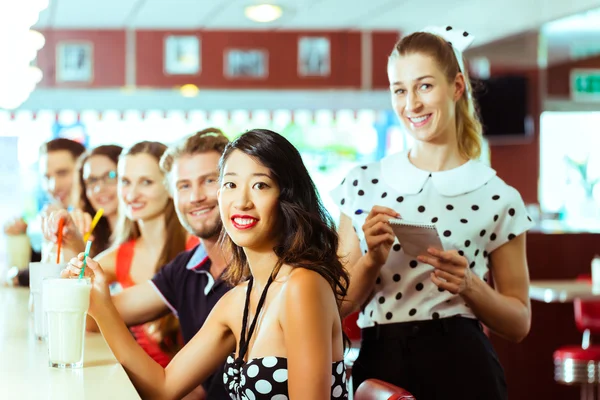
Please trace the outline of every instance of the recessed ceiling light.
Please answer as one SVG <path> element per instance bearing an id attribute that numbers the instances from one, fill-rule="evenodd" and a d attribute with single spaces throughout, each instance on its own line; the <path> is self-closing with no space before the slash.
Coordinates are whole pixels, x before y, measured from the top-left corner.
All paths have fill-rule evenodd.
<path id="1" fill-rule="evenodd" d="M 246 6 L 244 12 L 246 17 L 253 21 L 262 23 L 271 22 L 281 17 L 283 11 L 281 7 L 276 5 L 270 4 L 259 4 L 257 5 L 252 5 Z"/>

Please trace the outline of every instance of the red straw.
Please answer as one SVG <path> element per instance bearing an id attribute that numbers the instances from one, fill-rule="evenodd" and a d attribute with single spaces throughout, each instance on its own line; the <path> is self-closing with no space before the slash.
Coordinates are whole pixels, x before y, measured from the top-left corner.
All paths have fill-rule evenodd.
<path id="1" fill-rule="evenodd" d="M 57 251 L 57 258 L 56 263 L 59 264 L 60 262 L 60 257 L 62 242 L 63 236 L 63 232 L 64 222 L 65 224 L 64 218 L 59 219 L 58 227 L 58 231 L 57 246 L 58 244 Z"/>

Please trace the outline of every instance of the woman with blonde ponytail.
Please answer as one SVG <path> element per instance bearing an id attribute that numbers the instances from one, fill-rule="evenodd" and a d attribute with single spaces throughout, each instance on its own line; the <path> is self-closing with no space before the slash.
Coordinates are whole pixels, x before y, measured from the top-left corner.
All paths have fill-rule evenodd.
<path id="1" fill-rule="evenodd" d="M 483 323 L 498 335 L 515 342 L 521 341 L 529 332 L 531 317 L 524 233 L 532 226 L 520 194 L 496 176 L 496 172 L 479 161 L 482 135 L 462 54 L 474 39 L 470 34 L 448 27 L 433 27 L 404 37 L 395 45 L 388 62 L 392 107 L 415 142 L 411 149 L 353 169 L 331 194 L 341 209 L 339 252 L 351 277 L 343 312 L 345 316 L 359 309 L 358 325 L 362 328 L 361 351 L 353 367 L 354 390 L 366 379 L 377 378 L 408 389 L 418 400 L 453 398 L 497 400 L 508 398 L 502 366 L 482 328 Z M 402 219 L 413 224 L 412 232 L 431 229 L 439 235 L 441 246 L 425 241 L 423 251 L 413 252 L 409 242 L 424 242 L 423 236 L 413 234 L 410 241 L 399 242 L 392 229 L 390 219 Z M 491 271 L 495 289 L 487 283 Z"/>

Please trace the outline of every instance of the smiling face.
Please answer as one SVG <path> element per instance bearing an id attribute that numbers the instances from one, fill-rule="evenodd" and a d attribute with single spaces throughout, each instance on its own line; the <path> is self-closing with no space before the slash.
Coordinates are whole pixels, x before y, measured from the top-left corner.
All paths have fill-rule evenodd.
<path id="1" fill-rule="evenodd" d="M 458 74 L 456 79 L 449 83 L 444 74 L 432 57 L 419 53 L 409 53 L 389 60 L 388 73 L 393 107 L 400 120 L 415 139 L 422 142 L 445 143 L 449 140 L 454 140 L 456 135 L 455 116 L 455 104 L 462 95 L 465 88 L 463 74 Z"/>
<path id="2" fill-rule="evenodd" d="M 238 246 L 259 251 L 271 249 L 276 245 L 278 214 L 280 188 L 273 178 L 271 171 L 251 157 L 235 149 L 227 159 L 223 167 L 222 176 L 222 182 L 219 192 L 219 207 L 224 227 L 232 241 Z"/>
<path id="3" fill-rule="evenodd" d="M 119 196 L 124 205 L 125 213 L 128 218 L 132 220 L 148 220 L 156 218 L 163 213 L 170 197 L 168 191 L 163 182 L 164 177 L 159 168 L 158 162 L 153 156 L 142 153 L 141 154 L 129 155 L 124 157 L 119 161 L 118 168 L 119 179 L 118 190 Z"/>
<path id="4" fill-rule="evenodd" d="M 219 211 L 217 194 L 219 186 L 218 181 L 218 165 L 220 154 L 214 151 L 198 154 L 181 156 L 175 161 L 169 174 L 169 179 L 179 219 L 183 226 L 192 234 L 203 239 L 215 238 L 219 235 L 222 225 Z"/>
<path id="5" fill-rule="evenodd" d="M 95 211 L 103 207 L 105 216 L 109 216 L 116 215 L 118 210 L 117 177 L 117 165 L 108 157 L 101 155 L 95 155 L 89 157 L 83 165 L 83 178 L 85 185 L 85 190 L 86 196 Z"/>

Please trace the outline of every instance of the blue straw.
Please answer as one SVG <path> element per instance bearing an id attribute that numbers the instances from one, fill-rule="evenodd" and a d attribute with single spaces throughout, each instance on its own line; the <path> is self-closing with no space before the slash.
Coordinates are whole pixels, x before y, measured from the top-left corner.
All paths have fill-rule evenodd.
<path id="1" fill-rule="evenodd" d="M 82 279 L 84 276 L 85 269 L 92 242 L 91 240 L 88 240 L 86 246 L 84 254 L 84 258 L 82 268 L 79 275 L 79 279 Z"/>

